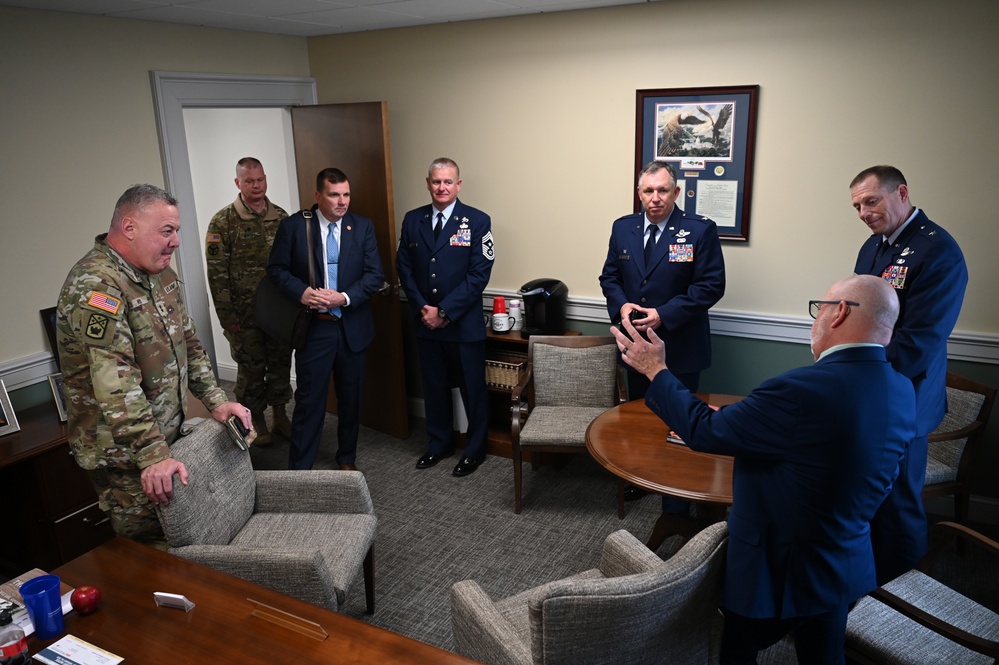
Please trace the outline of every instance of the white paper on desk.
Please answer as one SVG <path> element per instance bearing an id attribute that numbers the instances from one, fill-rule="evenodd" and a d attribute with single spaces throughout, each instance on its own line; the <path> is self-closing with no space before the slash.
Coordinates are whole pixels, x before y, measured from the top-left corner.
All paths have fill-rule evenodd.
<path id="1" fill-rule="evenodd" d="M 13 619 L 13 623 L 19 626 L 24 632 L 26 636 L 33 634 L 35 629 L 26 611 Z M 62 595 L 61 599 L 62 603 L 62 608 L 63 616 L 72 610 L 70 599 L 72 593 L 74 589 Z"/>

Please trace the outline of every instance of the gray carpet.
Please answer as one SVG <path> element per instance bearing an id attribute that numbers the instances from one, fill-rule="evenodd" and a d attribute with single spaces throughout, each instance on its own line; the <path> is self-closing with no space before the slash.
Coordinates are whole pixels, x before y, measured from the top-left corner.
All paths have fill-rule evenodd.
<path id="1" fill-rule="evenodd" d="M 373 616 L 364 615 L 364 593 L 360 579 L 350 593 L 343 613 L 447 650 L 453 650 L 448 589 L 457 581 L 474 578 L 494 598 L 502 598 L 534 586 L 597 566 L 604 537 L 622 527 L 644 541 L 660 511 L 660 501 L 652 495 L 628 504 L 626 519 L 618 520 L 616 505 L 617 480 L 589 457 L 578 456 L 561 468 L 540 467 L 536 472 L 524 464 L 524 506 L 521 515 L 514 515 L 512 461 L 492 455 L 474 474 L 460 479 L 451 475 L 457 455 L 427 470 L 417 470 L 414 463 L 425 452 L 426 438 L 422 419 L 413 419 L 410 438 L 402 440 L 362 427 L 357 464 L 365 475 L 379 521 L 376 548 L 376 610 Z M 276 435 L 272 447 L 250 449 L 255 469 L 287 469 L 288 443 Z M 334 468 L 336 416 L 327 415 L 322 447 L 314 469 Z M 663 544 L 659 554 L 668 557 L 680 543 L 672 538 Z"/>

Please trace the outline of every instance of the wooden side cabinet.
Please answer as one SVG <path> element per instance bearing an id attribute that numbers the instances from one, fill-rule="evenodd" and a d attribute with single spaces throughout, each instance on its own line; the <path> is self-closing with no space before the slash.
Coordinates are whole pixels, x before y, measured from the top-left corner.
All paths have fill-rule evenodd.
<path id="1" fill-rule="evenodd" d="M 98 507 L 95 491 L 85 471 L 79 468 L 70 452 L 66 436 L 66 424 L 59 421 L 54 404 L 49 403 L 23 410 L 18 415 L 21 431 L 0 438 L 0 500 L 8 517 L 3 540 L 11 545 L 0 550 L 0 563 L 6 573 L 15 575 L 34 567 L 51 570 L 114 537 L 110 522 Z"/>

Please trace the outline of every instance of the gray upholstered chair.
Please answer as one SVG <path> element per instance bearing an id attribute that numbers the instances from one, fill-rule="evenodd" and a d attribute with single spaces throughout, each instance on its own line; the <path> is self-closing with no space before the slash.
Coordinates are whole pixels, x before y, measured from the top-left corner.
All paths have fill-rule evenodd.
<path id="1" fill-rule="evenodd" d="M 986 428 L 997 393 L 996 389 L 949 372 L 946 378 L 948 412 L 939 427 L 930 435 L 925 484 L 922 494 L 923 498 L 953 495 L 955 504 L 954 513 L 956 522 L 967 524 L 972 478 L 976 468 L 977 453 L 983 445 Z"/>
<path id="2" fill-rule="evenodd" d="M 502 601 L 493 601 L 474 580 L 457 582 L 451 589 L 452 624 L 457 652 L 488 665 L 533 665 L 626 663 L 633 665 L 660 663 L 680 663 L 694 665 L 717 662 L 723 620 L 719 610 L 727 536 L 726 524 L 720 521 L 700 532 L 665 562 L 628 532 L 620 530 L 607 536 L 598 568 L 519 593 Z"/>
<path id="3" fill-rule="evenodd" d="M 917 569 L 908 572 L 860 600 L 848 618 L 846 649 L 851 662 L 863 664 L 922 665 L 933 663 L 972 665 L 997 663 L 999 658 L 999 614 L 973 601 L 928 575 L 941 549 L 949 545 L 949 539 L 942 539 L 939 545 L 922 561 Z M 999 544 L 959 524 L 941 521 L 934 528 L 976 544 L 999 556 Z"/>
<path id="4" fill-rule="evenodd" d="M 617 364 L 617 347 L 613 336 L 532 336 L 529 341 L 527 370 L 511 394 L 512 421 L 511 426 L 511 447 L 514 475 L 515 513 L 520 514 L 522 506 L 522 462 L 524 452 L 533 453 L 532 462 L 536 469 L 538 453 L 561 454 L 586 454 L 585 434 L 590 423 L 604 411 L 626 401 L 624 369 Z"/>
<path id="5" fill-rule="evenodd" d="M 172 456 L 185 464 L 190 476 L 186 487 L 175 479 L 173 499 L 157 511 L 169 544 L 170 553 L 336 611 L 344 604 L 345 596 L 363 566 L 368 613 L 374 611 L 374 545 L 377 522 L 364 476 L 358 471 L 253 471 L 249 453 L 236 447 L 224 426 L 210 418 L 201 422 L 194 431 L 171 446 Z"/>

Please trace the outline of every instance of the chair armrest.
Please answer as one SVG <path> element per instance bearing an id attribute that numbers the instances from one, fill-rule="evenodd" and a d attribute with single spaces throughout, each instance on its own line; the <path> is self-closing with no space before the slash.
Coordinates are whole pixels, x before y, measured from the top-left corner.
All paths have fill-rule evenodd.
<path id="1" fill-rule="evenodd" d="M 255 471 L 256 485 L 255 512 L 373 514 L 373 505 L 366 482 L 362 473 L 358 471 L 309 470 L 274 471 Z"/>
<path id="2" fill-rule="evenodd" d="M 999 543 L 963 525 L 952 522 L 945 521 L 934 524 L 932 528 L 937 532 L 948 537 L 940 539 L 936 546 L 926 554 L 915 568 L 927 574 L 939 556 L 950 546 L 952 541 L 956 538 L 960 540 L 968 541 L 975 545 L 982 547 L 986 552 L 995 555 L 999 555 Z"/>
<path id="3" fill-rule="evenodd" d="M 971 434 L 984 427 L 984 423 L 977 420 L 957 430 L 942 431 L 932 432 L 928 437 L 928 442 L 935 442 L 948 441 L 962 439 L 971 435 Z"/>
<path id="4" fill-rule="evenodd" d="M 477 583 L 471 580 L 456 582 L 451 588 L 451 612 L 453 636 L 457 652 L 471 659 L 497 665 L 530 665 L 532 661 L 530 648 L 517 633 L 512 624 L 505 619 L 488 596 Z"/>
<path id="5" fill-rule="evenodd" d="M 939 634 L 964 647 L 991 657 L 999 657 L 999 641 L 989 640 L 956 627 L 908 602 L 883 588 L 878 588 L 868 594 L 896 611 L 930 630 Z"/>
<path id="6" fill-rule="evenodd" d="M 334 582 L 320 550 L 276 550 L 246 549 L 233 546 L 205 545 L 193 545 L 177 548 L 170 548 L 169 553 L 231 575 L 315 604 L 337 610 L 338 603 Z"/>
<path id="7" fill-rule="evenodd" d="M 533 365 L 529 361 L 524 375 L 518 385 L 514 387 L 511 393 L 511 445 L 519 446 L 520 433 L 523 420 L 528 416 L 530 408 L 529 402 L 533 402 Z"/>
<path id="8" fill-rule="evenodd" d="M 655 569 L 663 565 L 663 560 L 655 553 L 628 531 L 622 529 L 607 536 L 604 543 L 599 566 L 601 573 L 608 578 L 647 572 Z"/>

